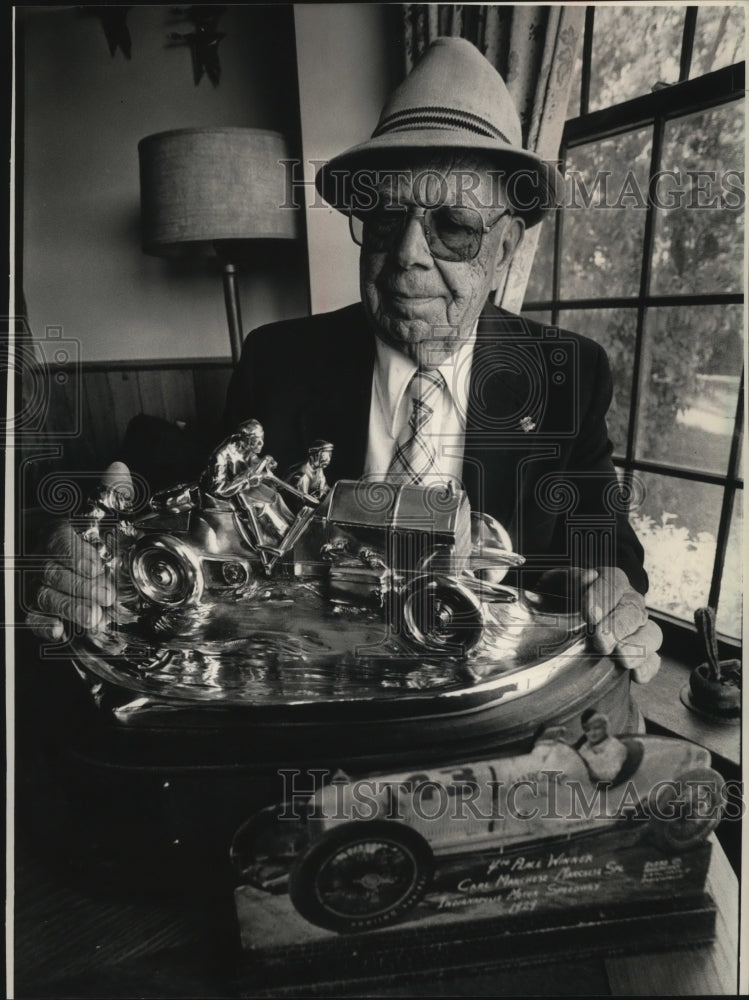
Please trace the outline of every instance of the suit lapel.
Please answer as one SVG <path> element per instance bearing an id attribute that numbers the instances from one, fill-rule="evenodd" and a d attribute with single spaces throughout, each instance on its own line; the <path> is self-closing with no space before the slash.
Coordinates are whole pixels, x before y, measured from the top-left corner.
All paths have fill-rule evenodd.
<path id="1" fill-rule="evenodd" d="M 334 334 L 338 347 L 328 355 L 336 358 L 335 365 L 328 363 L 318 373 L 313 393 L 306 397 L 300 409 L 301 438 L 308 443 L 319 437 L 332 441 L 335 447 L 328 480 L 332 482 L 338 479 L 357 478 L 363 474 L 367 446 L 372 377 L 374 362 L 374 338 L 361 309 L 347 315 L 348 323 Z"/>
<path id="2" fill-rule="evenodd" d="M 480 317 L 473 359 L 466 424 L 466 440 L 464 466 L 464 481 L 472 507 L 496 517 L 513 533 L 521 484 L 517 476 L 523 460 L 535 450 L 534 429 L 522 429 L 538 423 L 543 397 L 543 384 L 540 371 L 534 363 L 534 351 L 525 327 L 518 317 L 501 310 L 488 303 Z"/>

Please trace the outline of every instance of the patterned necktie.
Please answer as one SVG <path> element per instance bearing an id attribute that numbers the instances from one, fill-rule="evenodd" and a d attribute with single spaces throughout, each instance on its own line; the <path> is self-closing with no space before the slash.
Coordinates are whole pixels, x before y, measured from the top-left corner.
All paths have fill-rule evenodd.
<path id="1" fill-rule="evenodd" d="M 403 483 L 418 484 L 439 474 L 436 458 L 436 451 L 429 432 L 429 426 L 442 392 L 445 388 L 445 379 L 438 370 L 417 370 L 410 381 L 408 390 L 412 403 L 412 410 L 408 423 L 397 444 L 387 472 L 387 480 Z"/>

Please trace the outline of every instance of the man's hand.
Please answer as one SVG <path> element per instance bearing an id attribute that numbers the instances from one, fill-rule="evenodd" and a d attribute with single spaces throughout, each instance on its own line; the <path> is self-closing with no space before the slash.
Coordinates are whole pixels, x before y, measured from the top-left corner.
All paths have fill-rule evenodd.
<path id="1" fill-rule="evenodd" d="M 635 681 L 646 684 L 659 669 L 660 661 L 657 651 L 661 646 L 662 636 L 660 628 L 648 618 L 644 597 L 632 588 L 623 570 L 617 567 L 603 567 L 599 570 L 577 569 L 548 571 L 539 579 L 538 590 L 542 593 L 548 588 L 557 593 L 563 588 L 569 596 L 579 594 L 581 614 L 591 630 L 590 645 L 594 650 L 605 655 L 613 655 L 622 667 L 631 670 Z"/>
<path id="2" fill-rule="evenodd" d="M 113 605 L 116 595 L 110 571 L 97 546 L 85 540 L 66 522 L 56 527 L 45 542 L 48 559 L 43 570 L 41 583 L 31 598 L 33 606 L 27 615 L 26 622 L 40 639 L 54 642 L 71 637 L 73 629 L 93 631 L 102 626 L 106 618 L 106 609 Z M 103 484 L 132 492 L 132 483 L 129 472 L 122 463 L 114 463 L 103 474 Z"/>
<path id="3" fill-rule="evenodd" d="M 26 621 L 38 637 L 47 641 L 58 641 L 71 635 L 71 625 L 87 631 L 95 630 L 104 620 L 104 609 L 113 603 L 114 589 L 107 575 L 106 566 L 96 547 L 80 537 L 68 522 L 57 527 L 49 537 L 47 547 L 48 560 L 43 571 L 42 582 L 33 598 L 36 607 L 28 612 Z"/>

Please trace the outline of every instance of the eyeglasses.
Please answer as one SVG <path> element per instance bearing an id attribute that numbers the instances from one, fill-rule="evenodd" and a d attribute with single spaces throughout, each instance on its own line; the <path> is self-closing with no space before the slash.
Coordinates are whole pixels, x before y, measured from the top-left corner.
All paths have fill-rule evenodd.
<path id="1" fill-rule="evenodd" d="M 414 210 L 404 206 L 380 207 L 369 211 L 349 212 L 350 231 L 354 242 L 371 252 L 386 252 L 392 249 L 402 237 L 409 219 L 414 218 L 420 222 L 429 251 L 435 259 L 453 262 L 465 262 L 474 259 L 480 252 L 484 235 L 490 232 L 510 211 L 506 210 L 488 227 L 478 210 L 468 207 L 444 206 Z"/>

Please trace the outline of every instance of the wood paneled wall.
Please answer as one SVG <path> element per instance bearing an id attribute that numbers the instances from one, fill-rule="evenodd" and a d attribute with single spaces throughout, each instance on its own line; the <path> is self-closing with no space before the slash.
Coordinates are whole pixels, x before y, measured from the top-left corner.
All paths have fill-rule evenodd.
<path id="1" fill-rule="evenodd" d="M 48 372 L 49 402 L 46 413 L 45 430 L 49 441 L 62 443 L 61 465 L 70 470 L 102 468 L 116 457 L 130 420 L 141 413 L 173 422 L 183 423 L 207 440 L 218 439 L 228 383 L 233 368 L 229 360 L 132 363 L 83 364 L 75 368 L 61 368 Z"/>

